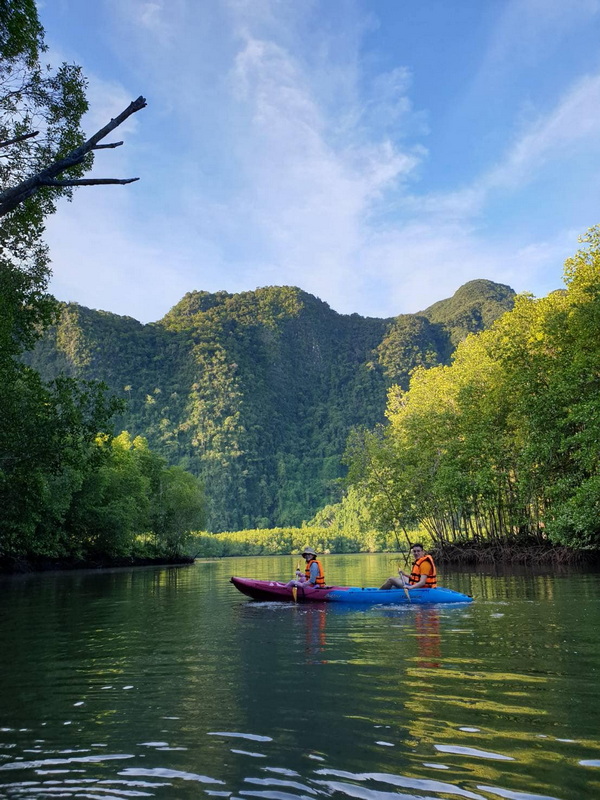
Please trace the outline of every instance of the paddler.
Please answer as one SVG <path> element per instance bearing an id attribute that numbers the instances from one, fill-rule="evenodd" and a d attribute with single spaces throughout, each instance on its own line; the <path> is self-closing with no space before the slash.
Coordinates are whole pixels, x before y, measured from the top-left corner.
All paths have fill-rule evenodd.
<path id="1" fill-rule="evenodd" d="M 379 589 L 385 590 L 396 588 L 408 589 L 409 590 L 420 588 L 435 588 L 437 585 L 437 573 L 434 561 L 431 555 L 425 553 L 422 543 L 415 543 L 411 545 L 410 551 L 414 559 L 410 575 L 399 569 L 398 572 L 400 577 L 390 576 Z"/>
<path id="2" fill-rule="evenodd" d="M 286 585 L 289 587 L 301 587 L 306 590 L 325 586 L 325 580 L 323 568 L 321 563 L 317 558 L 315 550 L 309 547 L 305 547 L 302 553 L 302 555 L 306 562 L 304 575 L 300 574 L 296 580 L 291 581 Z"/>

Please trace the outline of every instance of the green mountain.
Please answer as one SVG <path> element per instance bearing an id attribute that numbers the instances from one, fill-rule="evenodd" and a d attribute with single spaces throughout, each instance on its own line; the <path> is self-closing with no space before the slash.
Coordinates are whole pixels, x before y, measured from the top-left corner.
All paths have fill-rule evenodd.
<path id="1" fill-rule="evenodd" d="M 241 294 L 190 292 L 160 322 L 144 325 L 133 319 L 70 304 L 64 305 L 60 322 L 46 334 L 27 359 L 48 380 L 61 373 L 104 381 L 115 394 L 128 400 L 127 410 L 116 422 L 116 429 L 147 437 L 152 449 L 204 479 L 209 506 L 209 528 L 216 531 L 298 524 L 338 497 L 343 468 L 339 460 L 352 426 L 373 426 L 383 420 L 387 389 L 395 382 L 407 387 L 410 372 L 415 366 L 447 363 L 457 342 L 470 332 L 482 330 L 513 305 L 514 293 L 510 287 L 481 280 L 467 283 L 450 299 L 439 302 L 419 314 L 383 319 L 338 314 L 320 300 L 295 287 L 268 287 Z"/>

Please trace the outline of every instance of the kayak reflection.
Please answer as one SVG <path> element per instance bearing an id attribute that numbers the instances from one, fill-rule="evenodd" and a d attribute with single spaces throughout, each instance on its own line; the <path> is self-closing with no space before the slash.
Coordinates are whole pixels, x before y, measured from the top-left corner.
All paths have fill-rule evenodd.
<path id="1" fill-rule="evenodd" d="M 441 657 L 441 642 L 440 615 L 438 610 L 433 607 L 422 607 L 415 609 L 415 625 L 417 645 L 417 649 L 419 657 L 418 666 L 424 668 L 439 668 Z"/>
<path id="2" fill-rule="evenodd" d="M 305 650 L 307 663 L 318 663 L 324 664 L 328 661 L 324 656 L 327 646 L 326 634 L 327 618 L 327 612 L 326 608 L 320 608 L 312 607 L 307 609 L 306 618 L 305 641 Z"/>
<path id="3" fill-rule="evenodd" d="M 442 629 L 440 612 L 434 607 L 422 606 L 409 609 L 403 608 L 401 613 L 404 621 L 403 628 L 403 637 L 415 638 L 416 646 L 416 666 L 420 668 L 440 668 L 442 664 Z M 298 609 L 299 617 L 305 621 L 304 637 L 306 664 L 325 664 L 330 662 L 326 655 L 335 645 L 327 639 L 328 618 L 334 618 L 338 616 L 355 613 L 368 616 L 381 614 L 381 608 L 358 612 L 356 608 L 323 604 L 319 606 L 314 605 Z M 398 609 L 395 613 L 389 611 L 383 615 L 398 619 Z"/>

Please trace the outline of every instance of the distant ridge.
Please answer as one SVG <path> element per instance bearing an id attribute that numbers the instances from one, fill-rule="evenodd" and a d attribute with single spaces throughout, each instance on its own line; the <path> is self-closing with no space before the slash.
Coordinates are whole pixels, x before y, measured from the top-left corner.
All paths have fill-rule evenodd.
<path id="1" fill-rule="evenodd" d="M 477 332 L 489 327 L 499 316 L 498 310 L 508 311 L 513 308 L 515 293 L 508 285 L 495 283 L 488 280 L 478 279 L 469 282 L 460 287 L 451 298 L 436 302 L 419 314 L 426 317 L 432 322 L 444 325 L 451 333 L 451 339 L 455 345 L 469 333 Z"/>
<path id="2" fill-rule="evenodd" d="M 358 425 L 371 427 L 383 420 L 387 388 L 394 382 L 406 386 L 413 367 L 448 363 L 456 344 L 469 333 L 483 330 L 513 305 L 515 293 L 510 287 L 479 279 L 463 285 L 450 299 L 440 301 L 419 313 L 384 319 L 338 314 L 324 302 L 296 287 L 267 287 L 237 294 L 190 291 L 159 322 L 143 325 L 134 319 L 65 303 L 59 323 L 47 333 L 27 360 L 48 380 L 61 373 L 104 381 L 115 394 L 128 400 L 128 411 L 117 420 L 117 428 L 147 437 L 152 448 L 203 478 L 209 502 L 209 527 L 212 531 L 299 524 L 338 496 L 343 467 L 340 460 L 350 428 Z"/>

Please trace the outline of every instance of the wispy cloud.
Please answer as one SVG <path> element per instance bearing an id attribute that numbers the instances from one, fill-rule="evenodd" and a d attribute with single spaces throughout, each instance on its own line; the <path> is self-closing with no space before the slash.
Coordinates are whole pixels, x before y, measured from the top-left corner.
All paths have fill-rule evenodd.
<path id="1" fill-rule="evenodd" d="M 136 0 L 136 3 L 126 2 L 113 5 L 115 12 L 122 8 L 134 22 L 134 28 L 138 28 L 144 35 L 150 37 L 155 48 L 159 47 L 165 49 L 176 45 L 177 39 L 180 32 L 180 22 L 186 6 L 185 0 Z"/>
<path id="2" fill-rule="evenodd" d="M 521 127 L 493 167 L 485 171 L 469 184 L 449 192 L 418 195 L 408 194 L 403 203 L 404 209 L 413 215 L 433 215 L 451 220 L 472 220 L 480 215 L 495 192 L 517 192 L 539 176 L 547 164 L 563 162 L 567 171 L 569 159 L 583 152 L 591 158 L 594 153 L 600 154 L 600 73 L 584 76 L 576 81 L 550 111 L 544 115 L 540 115 L 526 127 Z"/>
<path id="3" fill-rule="evenodd" d="M 473 181 L 436 194 L 420 183 L 420 167 L 427 159 L 427 115 L 414 100 L 410 65 L 398 63 L 380 72 L 362 69 L 361 36 L 370 23 L 352 0 L 347 0 L 340 28 L 315 25 L 315 14 L 324 11 L 318 0 L 300 4 L 263 0 L 222 0 L 208 6 L 185 0 L 106 0 L 113 13 L 115 48 L 126 42 L 134 73 L 149 80 L 149 107 L 126 134 L 126 146 L 101 160 L 103 174 L 141 174 L 142 181 L 130 188 L 79 192 L 74 205 L 51 221 L 49 232 L 56 273 L 54 288 L 59 296 L 137 316 L 144 321 L 158 318 L 189 289 L 240 291 L 267 284 L 295 284 L 323 298 L 339 311 L 382 316 L 417 310 L 451 293 L 466 280 L 483 276 L 527 290 L 545 271 L 558 282 L 561 261 L 574 247 L 575 236 L 569 220 L 547 237 L 517 233 L 491 236 L 487 209 L 502 196 L 512 204 L 548 167 L 583 153 L 597 153 L 600 128 L 600 73 L 578 78 L 548 112 L 538 110 Z M 538 0 L 525 0 L 510 4 L 486 59 L 488 66 L 515 45 L 517 22 L 534 14 Z M 113 115 L 133 99 L 124 87 L 94 79 L 90 87 L 94 121 Z M 564 21 L 560 3 L 546 3 L 545 30 L 558 29 Z M 596 0 L 576 0 L 583 13 L 597 14 Z"/>
<path id="4" fill-rule="evenodd" d="M 579 29 L 600 15 L 600 0 L 571 0 L 567 3 L 562 0 L 509 0 L 503 4 L 493 27 L 493 33 L 488 44 L 485 56 L 474 80 L 472 90 L 476 87 L 485 91 L 505 79 L 507 75 L 520 69 L 524 64 L 530 65 L 550 57 L 552 53 L 571 32 Z"/>
<path id="5" fill-rule="evenodd" d="M 565 162 L 581 145 L 600 150 L 600 73 L 586 76 L 576 82 L 550 113 L 538 120 L 525 131 L 515 143 L 502 163 L 485 177 L 483 182 L 489 187 L 510 187 L 515 188 L 527 180 L 549 160 L 558 157 Z"/>
<path id="6" fill-rule="evenodd" d="M 252 225 L 261 231 L 268 261 L 280 264 L 282 277 L 291 276 L 311 290 L 326 289 L 328 295 L 346 293 L 353 282 L 354 254 L 361 248 L 373 204 L 410 174 L 418 162 L 420 152 L 401 149 L 389 139 L 363 141 L 354 130 L 341 147 L 334 123 L 316 103 L 307 78 L 294 56 L 276 44 L 248 38 L 238 56 L 232 74 L 232 84 L 236 95 L 248 108 L 248 126 L 239 154 L 247 180 L 247 191 L 242 200 L 243 205 L 250 199 Z M 330 136 L 336 139 L 336 148 L 330 144 Z"/>

